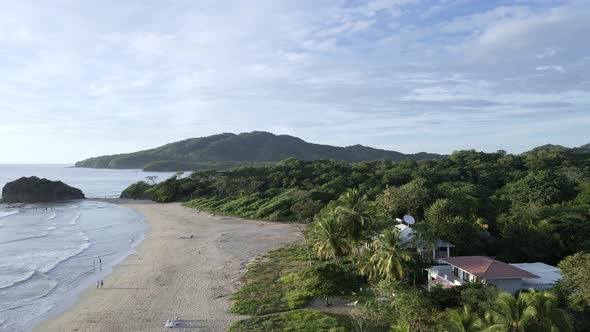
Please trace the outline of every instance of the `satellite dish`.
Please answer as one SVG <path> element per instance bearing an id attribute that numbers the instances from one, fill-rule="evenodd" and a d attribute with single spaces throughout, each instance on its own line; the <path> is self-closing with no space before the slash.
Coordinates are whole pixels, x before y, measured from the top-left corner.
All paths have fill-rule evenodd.
<path id="1" fill-rule="evenodd" d="M 411 216 L 409 215 L 405 215 L 403 218 L 404 221 L 409 225 L 411 225 L 415 223 L 415 219 Z"/>

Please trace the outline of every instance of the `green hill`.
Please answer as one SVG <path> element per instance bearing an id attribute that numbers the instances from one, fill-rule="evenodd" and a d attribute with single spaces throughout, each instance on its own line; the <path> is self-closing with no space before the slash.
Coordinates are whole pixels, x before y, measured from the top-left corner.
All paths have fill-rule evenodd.
<path id="1" fill-rule="evenodd" d="M 110 155 L 91 158 L 76 163 L 76 167 L 130 169 L 142 169 L 156 171 L 177 171 L 208 169 L 225 169 L 242 165 L 275 162 L 289 158 L 296 158 L 302 160 L 333 160 L 355 162 L 371 160 L 414 160 L 435 159 L 443 156 L 436 154 L 425 153 L 409 154 L 372 148 L 360 145 L 341 147 L 309 143 L 297 137 L 255 131 L 255 132 L 236 134 L 226 133 L 204 137 L 188 139 L 168 144 L 157 148 L 124 154 Z"/>
<path id="2" fill-rule="evenodd" d="M 576 148 L 574 148 L 575 151 L 580 152 L 590 152 L 590 143 L 588 144 L 586 144 Z"/>

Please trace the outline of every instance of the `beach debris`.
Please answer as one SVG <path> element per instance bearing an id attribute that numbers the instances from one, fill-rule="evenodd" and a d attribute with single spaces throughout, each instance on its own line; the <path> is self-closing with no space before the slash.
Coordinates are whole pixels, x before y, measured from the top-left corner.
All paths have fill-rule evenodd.
<path id="1" fill-rule="evenodd" d="M 355 306 L 357 305 L 359 301 L 357 299 L 356 301 L 348 303 L 345 304 L 348 306 Z"/>
<path id="2" fill-rule="evenodd" d="M 167 320 L 164 326 L 170 328 L 172 328 L 179 327 L 181 322 L 180 323 L 179 316 L 178 316 L 171 320 Z"/>
<path id="3" fill-rule="evenodd" d="M 178 236 L 177 239 L 192 239 L 196 237 L 192 234 L 188 235 L 190 236 Z"/>

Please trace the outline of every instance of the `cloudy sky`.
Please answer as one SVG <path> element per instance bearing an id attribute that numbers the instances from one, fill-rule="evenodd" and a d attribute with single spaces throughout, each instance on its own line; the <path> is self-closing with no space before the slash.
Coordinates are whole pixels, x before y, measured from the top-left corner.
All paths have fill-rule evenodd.
<path id="1" fill-rule="evenodd" d="M 0 162 L 71 162 L 95 155 L 135 151 L 186 138 L 229 132 L 261 130 L 298 136 L 312 142 L 339 145 L 361 144 L 406 152 L 426 151 L 444 153 L 460 149 L 523 151 L 546 142 L 575 147 L 590 141 L 590 1 L 373 0 L 369 1 L 334 0 L 168 1 L 128 0 L 72 1 L 6 1 L 1 1 L 0 24 Z"/>

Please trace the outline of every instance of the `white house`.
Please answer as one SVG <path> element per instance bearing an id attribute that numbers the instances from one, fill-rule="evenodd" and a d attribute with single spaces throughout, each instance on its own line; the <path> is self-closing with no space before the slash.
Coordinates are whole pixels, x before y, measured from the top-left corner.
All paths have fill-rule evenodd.
<path id="1" fill-rule="evenodd" d="M 542 263 L 520 264 L 509 264 L 484 256 L 459 256 L 455 257 L 445 257 L 438 260 L 446 265 L 433 266 L 427 270 L 429 275 L 429 289 L 434 285 L 438 284 L 445 288 L 476 282 L 487 283 L 493 284 L 502 289 L 511 293 L 530 288 L 543 289 L 548 288 L 558 280 L 556 273 L 555 268 Z"/>
<path id="2" fill-rule="evenodd" d="M 424 254 L 428 251 L 432 250 L 432 259 L 435 261 L 441 258 L 451 256 L 450 248 L 455 247 L 454 245 L 447 242 L 441 240 L 437 241 L 436 247 L 431 248 L 431 245 L 427 244 L 414 243 L 413 240 L 415 232 L 412 228 L 404 224 L 398 224 L 394 226 L 399 230 L 402 244 L 407 248 L 416 249 L 417 252 Z"/>

